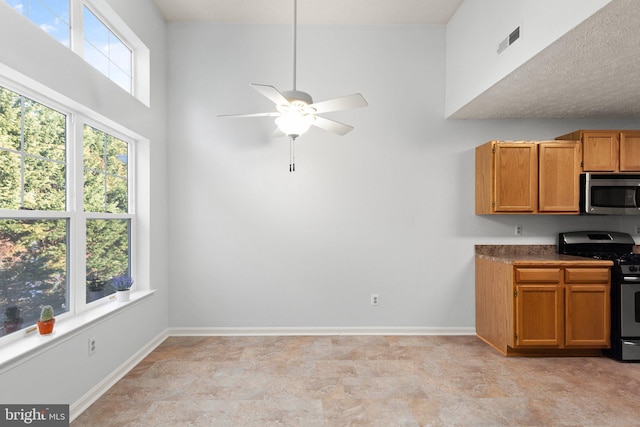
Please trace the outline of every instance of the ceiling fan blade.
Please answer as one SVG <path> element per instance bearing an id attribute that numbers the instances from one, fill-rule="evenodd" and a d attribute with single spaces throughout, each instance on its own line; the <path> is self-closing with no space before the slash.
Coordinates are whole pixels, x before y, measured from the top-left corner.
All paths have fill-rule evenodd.
<path id="1" fill-rule="evenodd" d="M 240 118 L 261 117 L 275 117 L 280 116 L 280 112 L 266 112 L 264 113 L 260 113 L 240 114 L 218 115 L 218 117 L 235 118 Z"/>
<path id="2" fill-rule="evenodd" d="M 353 127 L 342 123 L 319 116 L 315 116 L 315 121 L 314 119 L 313 125 L 320 128 L 334 133 L 342 136 L 353 130 Z"/>
<path id="3" fill-rule="evenodd" d="M 273 86 L 269 85 L 258 84 L 252 83 L 251 86 L 257 91 L 269 99 L 277 105 L 289 105 L 289 101 Z"/>
<path id="4" fill-rule="evenodd" d="M 317 113 L 322 113 L 340 110 L 351 109 L 355 108 L 366 107 L 368 103 L 361 94 L 358 93 L 349 95 L 324 101 L 310 105 L 309 107 L 315 109 Z"/>

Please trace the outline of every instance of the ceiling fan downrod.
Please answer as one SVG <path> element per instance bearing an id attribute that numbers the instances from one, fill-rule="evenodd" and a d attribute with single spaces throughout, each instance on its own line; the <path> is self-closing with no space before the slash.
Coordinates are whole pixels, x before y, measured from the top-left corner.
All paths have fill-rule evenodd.
<path id="1" fill-rule="evenodd" d="M 297 51 L 297 0 L 294 0 L 294 4 L 293 29 L 293 91 L 296 91 L 296 73 Z"/>
<path id="2" fill-rule="evenodd" d="M 297 0 L 294 0 L 293 15 L 293 87 L 292 92 L 297 92 L 296 82 L 297 72 L 296 68 L 297 60 Z M 295 143 L 296 135 L 289 135 L 290 143 L 290 172 L 295 172 Z"/>

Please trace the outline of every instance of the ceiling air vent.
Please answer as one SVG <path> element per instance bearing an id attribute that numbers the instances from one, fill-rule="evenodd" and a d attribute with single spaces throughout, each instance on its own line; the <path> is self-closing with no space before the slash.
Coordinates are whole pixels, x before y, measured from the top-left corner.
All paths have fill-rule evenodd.
<path id="1" fill-rule="evenodd" d="M 520 38 L 520 26 L 518 26 L 515 30 L 510 33 L 509 36 L 499 43 L 497 51 L 498 54 L 502 53 L 505 49 L 511 45 L 517 40 Z"/>

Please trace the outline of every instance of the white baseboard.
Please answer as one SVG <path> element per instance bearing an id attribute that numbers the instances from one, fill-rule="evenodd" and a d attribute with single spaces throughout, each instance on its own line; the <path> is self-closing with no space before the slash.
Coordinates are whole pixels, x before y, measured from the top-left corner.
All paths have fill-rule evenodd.
<path id="1" fill-rule="evenodd" d="M 78 400 L 74 403 L 70 405 L 69 412 L 70 423 L 76 418 L 98 399 L 129 372 L 148 355 L 161 343 L 169 336 L 168 330 L 165 330 L 137 352 L 130 358 Z"/>
<path id="2" fill-rule="evenodd" d="M 81 398 L 70 406 L 70 422 L 75 419 L 138 364 L 168 337 L 173 336 L 314 336 L 339 335 L 438 335 L 442 336 L 463 335 L 475 335 L 475 328 L 469 327 L 445 327 L 441 328 L 431 327 L 270 327 L 235 327 L 225 328 L 193 327 L 191 328 L 170 328 L 164 331 L 137 352 L 117 369 L 95 386 Z"/>
<path id="3" fill-rule="evenodd" d="M 475 335 L 475 328 L 471 327 L 444 327 L 440 328 L 434 327 L 241 327 L 219 328 L 202 327 L 182 328 L 171 328 L 167 331 L 169 336 L 270 336 L 274 335 L 289 336 L 309 336 L 332 335 L 439 335 L 443 336 L 460 335 Z"/>

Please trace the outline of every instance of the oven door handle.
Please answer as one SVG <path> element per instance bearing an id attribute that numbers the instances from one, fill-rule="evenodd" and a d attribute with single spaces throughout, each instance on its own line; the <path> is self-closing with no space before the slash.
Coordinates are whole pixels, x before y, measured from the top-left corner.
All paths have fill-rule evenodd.
<path id="1" fill-rule="evenodd" d="M 638 342 L 630 341 L 623 341 L 623 345 L 627 345 L 636 346 L 640 345 Z"/>
<path id="2" fill-rule="evenodd" d="M 640 282 L 640 276 L 624 276 L 622 277 L 623 281 L 628 282 Z"/>

